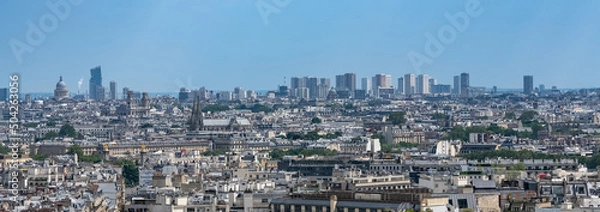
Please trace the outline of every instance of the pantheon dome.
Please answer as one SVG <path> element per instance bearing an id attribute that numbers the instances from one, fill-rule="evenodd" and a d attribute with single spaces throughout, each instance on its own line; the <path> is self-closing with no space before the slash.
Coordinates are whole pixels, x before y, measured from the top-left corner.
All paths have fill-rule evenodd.
<path id="1" fill-rule="evenodd" d="M 55 99 L 59 99 L 68 98 L 68 90 L 65 83 L 64 84 L 63 79 L 61 75 L 59 82 L 56 85 L 56 87 L 54 91 L 54 97 Z"/>

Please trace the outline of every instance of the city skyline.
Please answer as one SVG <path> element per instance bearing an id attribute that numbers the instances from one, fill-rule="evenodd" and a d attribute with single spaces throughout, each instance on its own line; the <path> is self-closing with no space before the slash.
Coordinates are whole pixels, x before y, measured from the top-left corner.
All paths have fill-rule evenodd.
<path id="1" fill-rule="evenodd" d="M 0 17 L 11 22 L 0 22 L 2 32 L 0 38 L 5 44 L 0 50 L 0 69 L 4 73 L 21 73 L 23 92 L 51 92 L 56 78 L 61 74 L 73 92 L 86 90 L 87 79 L 81 89 L 74 89 L 81 78 L 88 79 L 90 68 L 100 64 L 103 68 L 103 77 L 133 89 L 154 92 L 175 92 L 181 87 L 209 87 L 215 90 L 230 90 L 237 86 L 258 90 L 271 90 L 291 76 L 313 76 L 331 78 L 340 73 L 356 72 L 357 79 L 381 73 L 392 74 L 393 81 L 407 73 L 428 74 L 438 79 L 440 84 L 452 84 L 452 76 L 464 72 L 471 73 L 471 85 L 517 89 L 521 87 L 523 75 L 534 75 L 537 82 L 562 88 L 597 87 L 594 78 L 600 77 L 600 61 L 595 60 L 600 54 L 600 42 L 592 38 L 600 34 L 598 29 L 586 27 L 600 16 L 593 12 L 600 2 L 590 1 L 571 2 L 547 1 L 538 3 L 514 1 L 480 2 L 481 15 L 470 18 L 468 27 L 457 34 L 454 42 L 444 45 L 444 51 L 416 71 L 407 54 L 412 51 L 424 55 L 428 39 L 426 34 L 435 35 L 446 25 L 452 25 L 446 15 L 455 15 L 464 10 L 466 1 L 437 1 L 435 5 L 416 2 L 387 2 L 375 5 L 356 1 L 340 4 L 332 2 L 320 2 L 316 8 L 312 1 L 294 1 L 270 15 L 266 25 L 254 2 L 235 4 L 220 2 L 201 3 L 189 2 L 124 2 L 120 10 L 109 10 L 110 14 L 103 13 L 114 6 L 115 1 L 98 2 L 88 1 L 70 5 L 70 12 L 58 22 L 56 28 L 45 34 L 45 39 L 38 45 L 31 45 L 32 50 L 21 54 L 15 54 L 12 40 L 28 44 L 26 35 L 30 28 L 29 22 L 39 27 L 39 19 L 54 12 L 43 2 L 24 2 L 12 1 L 5 3 Z M 512 11 L 517 16 L 506 19 L 506 11 Z M 311 15 L 306 17 L 306 11 L 311 11 Z"/>

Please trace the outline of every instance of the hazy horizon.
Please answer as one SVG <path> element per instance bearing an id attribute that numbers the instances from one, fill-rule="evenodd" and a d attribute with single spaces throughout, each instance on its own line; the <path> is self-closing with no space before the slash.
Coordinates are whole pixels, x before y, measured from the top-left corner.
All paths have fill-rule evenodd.
<path id="1" fill-rule="evenodd" d="M 107 88 L 110 81 L 117 81 L 119 92 L 125 86 L 137 91 L 160 92 L 175 92 L 181 87 L 195 88 L 204 86 L 211 90 L 233 90 L 235 86 L 255 90 L 273 90 L 292 77 L 310 76 L 331 78 L 331 84 L 335 86 L 335 75 L 350 72 L 357 73 L 357 86 L 360 87 L 360 78 L 373 76 L 378 73 L 392 74 L 394 87 L 397 79 L 407 73 L 427 73 L 441 84 L 452 84 L 452 77 L 463 72 L 470 73 L 471 86 L 479 86 L 518 89 L 522 87 L 523 75 L 534 75 L 534 87 L 543 84 L 548 88 L 589 88 L 598 87 L 595 79 L 600 78 L 600 40 L 600 30 L 594 20 L 600 20 L 599 1 L 469 1 L 381 1 L 376 3 L 354 0 L 341 2 L 306 0 L 269 1 L 265 0 L 236 2 L 218 1 L 81 1 L 59 0 L 56 7 L 46 1 L 6 1 L 0 11 L 0 44 L 0 70 L 7 75 L 15 72 L 21 75 L 21 88 L 24 93 L 52 91 L 61 74 L 71 93 L 88 90 L 90 69 L 98 65 L 102 66 L 103 84 Z M 38 31 L 44 38 L 30 36 L 32 31 Z"/>

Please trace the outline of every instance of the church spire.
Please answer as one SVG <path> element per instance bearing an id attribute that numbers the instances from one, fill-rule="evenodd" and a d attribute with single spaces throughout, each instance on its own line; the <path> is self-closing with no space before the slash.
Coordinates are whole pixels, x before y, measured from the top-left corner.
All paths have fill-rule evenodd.
<path id="1" fill-rule="evenodd" d="M 199 96 L 195 95 L 193 104 L 192 108 L 192 112 L 191 116 L 189 120 L 189 125 L 190 129 L 194 131 L 201 130 L 203 127 L 203 118 L 202 109 Z"/>

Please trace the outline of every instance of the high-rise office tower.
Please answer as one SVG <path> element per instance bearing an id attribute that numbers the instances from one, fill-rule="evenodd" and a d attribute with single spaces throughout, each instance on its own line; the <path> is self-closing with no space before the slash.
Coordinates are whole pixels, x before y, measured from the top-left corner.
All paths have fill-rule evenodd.
<path id="1" fill-rule="evenodd" d="M 425 74 L 420 74 L 422 75 L 418 75 L 416 81 L 416 93 L 418 94 L 425 95 L 430 93 L 429 90 L 429 75 Z"/>
<path id="2" fill-rule="evenodd" d="M 336 90 L 342 90 L 347 89 L 352 92 L 354 92 L 356 89 L 356 74 L 354 73 L 347 73 L 343 75 L 337 75 L 336 78 Z"/>
<path id="3" fill-rule="evenodd" d="M 122 92 L 122 97 L 123 99 L 127 99 L 128 98 L 127 94 L 128 96 L 130 89 L 127 87 L 123 87 Z"/>
<path id="4" fill-rule="evenodd" d="M 306 77 L 301 78 L 297 77 L 292 77 L 290 80 L 290 89 L 296 89 L 304 87 L 306 87 Z"/>
<path id="5" fill-rule="evenodd" d="M 0 88 L 0 102 L 3 101 L 8 101 L 9 91 L 9 89 L 7 88 Z"/>
<path id="6" fill-rule="evenodd" d="M 460 86 L 460 76 L 454 76 L 453 81 L 453 89 L 452 93 L 456 96 L 459 96 L 460 94 L 461 89 Z"/>
<path id="7" fill-rule="evenodd" d="M 397 90 L 398 94 L 403 94 L 404 92 L 404 78 L 400 77 L 399 79 L 398 77 L 397 84 L 398 82 L 397 86 Z"/>
<path id="8" fill-rule="evenodd" d="M 192 99 L 190 98 L 191 96 L 191 91 L 184 87 L 185 88 L 181 88 L 178 95 L 179 102 L 185 102 L 189 99 Z"/>
<path id="9" fill-rule="evenodd" d="M 321 78 L 319 79 L 320 83 L 318 84 L 322 85 L 326 85 L 327 87 L 331 87 L 330 79 L 328 78 Z"/>
<path id="10" fill-rule="evenodd" d="M 117 85 L 115 81 L 110 81 L 110 99 L 115 100 L 117 99 Z"/>
<path id="11" fill-rule="evenodd" d="M 404 91 L 405 95 L 411 95 L 415 93 L 415 75 L 413 74 L 406 74 L 404 77 Z"/>
<path id="12" fill-rule="evenodd" d="M 469 96 L 470 77 L 468 73 L 461 73 L 460 78 L 460 89 L 461 87 L 460 96 L 463 98 L 468 98 Z"/>
<path id="13" fill-rule="evenodd" d="M 101 67 L 99 66 L 96 67 L 95 67 L 90 70 L 91 76 L 89 83 L 89 94 L 91 99 L 98 100 L 103 100 L 104 98 L 104 90 L 102 86 L 102 85 Z"/>
<path id="14" fill-rule="evenodd" d="M 439 84 L 437 83 L 437 79 L 431 78 L 429 80 L 429 85 L 431 86 Z"/>
<path id="15" fill-rule="evenodd" d="M 376 74 L 372 79 L 372 83 L 373 89 L 380 88 L 391 88 L 392 86 L 392 79 L 391 75 L 387 74 Z"/>
<path id="16" fill-rule="evenodd" d="M 314 99 L 318 97 L 318 91 L 319 79 L 315 77 L 306 77 L 306 86 L 309 90 L 309 97 Z"/>
<path id="17" fill-rule="evenodd" d="M 361 89 L 364 90 L 368 93 L 372 91 L 372 80 L 370 78 L 366 78 L 366 77 L 361 79 L 361 85 L 362 83 Z"/>
<path id="18" fill-rule="evenodd" d="M 532 94 L 534 90 L 533 85 L 533 76 L 531 75 L 525 75 L 523 78 L 523 92 L 526 94 Z"/>

